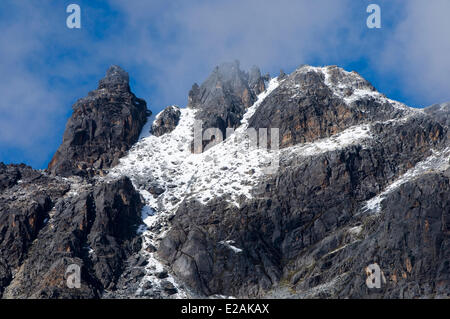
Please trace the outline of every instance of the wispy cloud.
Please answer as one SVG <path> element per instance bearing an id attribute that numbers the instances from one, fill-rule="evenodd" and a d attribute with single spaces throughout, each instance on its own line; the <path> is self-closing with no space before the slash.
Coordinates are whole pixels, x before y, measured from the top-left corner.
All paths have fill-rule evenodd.
<path id="1" fill-rule="evenodd" d="M 285 0 L 273 2 L 251 0 L 247 1 L 230 0 L 226 1 L 182 1 L 174 2 L 168 7 L 163 7 L 164 1 L 153 1 L 149 2 L 135 1 L 122 2 L 113 0 L 114 4 L 127 14 L 126 34 L 131 35 L 134 42 L 130 43 L 137 54 L 134 58 L 158 70 L 158 90 L 165 96 L 170 96 L 178 103 L 185 100 L 187 90 L 192 84 L 193 79 L 203 79 L 213 66 L 223 61 L 238 59 L 247 67 L 255 64 L 267 71 L 278 72 L 280 67 L 292 68 L 312 58 L 317 59 L 341 56 L 344 47 L 339 40 L 342 29 L 349 29 L 346 18 L 348 1 L 289 1 Z"/>
<path id="2" fill-rule="evenodd" d="M 418 0 L 403 1 L 404 6 L 402 9 L 404 17 L 392 32 L 392 36 L 386 44 L 382 51 L 378 66 L 380 70 L 397 74 L 399 80 L 398 84 L 405 90 L 409 91 L 411 95 L 429 104 L 434 103 L 448 101 L 450 97 L 450 22 L 448 16 L 450 9 L 450 1 L 444 0 L 422 1 Z"/>

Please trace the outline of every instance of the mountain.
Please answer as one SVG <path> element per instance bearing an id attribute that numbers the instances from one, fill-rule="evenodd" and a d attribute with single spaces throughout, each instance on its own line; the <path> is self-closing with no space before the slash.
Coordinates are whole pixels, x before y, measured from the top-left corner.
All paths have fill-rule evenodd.
<path id="1" fill-rule="evenodd" d="M 435 105 L 425 109 L 414 109 L 386 97 L 358 74 L 333 66 L 322 67 L 302 66 L 289 75 L 282 73 L 273 79 L 254 66 L 248 73 L 235 61 L 218 65 L 202 85 L 194 84 L 189 94 L 187 108 L 169 106 L 145 126 L 149 112 L 144 101 L 135 97 L 128 84 L 128 74 L 117 66 L 111 67 L 97 89 L 76 103 L 61 144 L 47 170 L 37 171 L 23 165 L 0 165 L 0 293 L 3 298 L 174 298 L 204 297 L 339 298 L 438 298 L 450 296 L 450 159 L 448 104 Z M 67 288 L 65 271 L 71 263 L 81 266 L 81 288 Z M 381 268 L 381 287 L 371 289 L 366 285 L 367 273 L 373 264 Z"/>

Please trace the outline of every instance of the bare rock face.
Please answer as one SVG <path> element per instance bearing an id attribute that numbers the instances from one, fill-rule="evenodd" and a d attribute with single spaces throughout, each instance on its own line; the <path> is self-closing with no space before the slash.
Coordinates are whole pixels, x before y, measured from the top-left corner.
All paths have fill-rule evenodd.
<path id="1" fill-rule="evenodd" d="M 450 127 L 450 102 L 445 103 L 437 104 L 431 106 L 424 109 L 425 112 L 431 116 L 442 125 L 448 127 Z"/>
<path id="2" fill-rule="evenodd" d="M 26 258 L 28 250 L 44 225 L 44 221 L 48 217 L 54 201 L 68 191 L 69 186 L 55 181 L 24 165 L 5 165 L 0 162 L 0 275 L 0 297 L 5 287 L 11 282 L 14 269 L 16 269 L 23 263 Z"/>
<path id="3" fill-rule="evenodd" d="M 179 107 L 175 106 L 169 106 L 161 112 L 157 117 L 153 123 L 151 129 L 151 133 L 156 136 L 160 136 L 164 134 L 172 132 L 175 129 L 179 122 L 181 114 Z"/>
<path id="4" fill-rule="evenodd" d="M 21 175 L 19 167 L 16 165 L 10 166 L 9 164 L 8 166 L 3 163 L 0 163 L 0 191 L 1 191 L 16 184 L 18 180 L 20 180 Z"/>
<path id="5" fill-rule="evenodd" d="M 105 289 L 114 289 L 117 281 L 123 270 L 124 261 L 141 248 L 141 240 L 135 231 L 142 222 L 140 214 L 142 206 L 140 197 L 127 177 L 108 182 L 92 184 L 75 177 L 68 180 L 48 176 L 25 166 L 2 166 L 9 171 L 17 171 L 20 176 L 20 182 L 3 189 L 0 198 L 0 297 L 9 298 L 98 298 Z M 70 265 L 78 265 L 81 270 L 81 289 L 70 289 L 67 285 L 66 271 Z M 4 179 L 5 173 L 0 173 L 0 177 Z"/>
<path id="6" fill-rule="evenodd" d="M 212 73 L 200 87 L 196 83 L 189 92 L 188 103 L 188 107 L 202 110 L 197 113 L 196 119 L 202 121 L 203 129 L 214 128 L 220 129 L 225 139 L 226 134 L 226 128 L 235 128 L 239 126 L 245 110 L 255 102 L 258 94 L 265 90 L 264 80 L 268 76 L 262 77 L 258 68 L 253 67 L 249 74 L 241 70 L 239 62 L 236 61 L 231 63 L 224 63 L 216 67 Z"/>
<path id="7" fill-rule="evenodd" d="M 254 66 L 250 69 L 249 74 L 249 85 L 250 87 L 256 95 L 258 95 L 263 92 L 264 92 L 265 88 L 265 81 L 269 81 L 270 80 L 270 76 L 271 75 L 267 74 L 264 76 L 262 76 L 260 70 L 257 66 Z"/>
<path id="8" fill-rule="evenodd" d="M 64 176 L 76 175 L 89 176 L 103 174 L 103 170 L 115 165 L 118 161 L 137 140 L 149 113 L 144 100 L 137 98 L 130 90 L 128 73 L 117 66 L 113 66 L 108 69 L 106 77 L 99 81 L 98 89 L 90 92 L 88 96 L 77 101 L 73 107 L 73 113 L 67 124 L 62 143 L 47 168 L 54 174 Z"/>

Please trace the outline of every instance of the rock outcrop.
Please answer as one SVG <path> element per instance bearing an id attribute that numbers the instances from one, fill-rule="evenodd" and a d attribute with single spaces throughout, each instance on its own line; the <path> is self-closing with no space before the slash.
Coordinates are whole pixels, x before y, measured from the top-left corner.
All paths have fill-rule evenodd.
<path id="1" fill-rule="evenodd" d="M 172 132 L 179 122 L 181 114 L 179 107 L 175 106 L 169 106 L 163 110 L 160 114 L 158 114 L 153 123 L 151 129 L 151 133 L 156 136 L 160 136 L 164 134 Z"/>
<path id="2" fill-rule="evenodd" d="M 87 97 L 78 100 L 73 107 L 73 113 L 66 126 L 63 141 L 48 166 L 49 170 L 54 174 L 62 176 L 69 176 L 73 175 L 88 176 L 103 174 L 103 170 L 115 165 L 118 161 L 137 140 L 150 112 L 147 109 L 145 101 L 136 97 L 130 90 L 128 73 L 117 66 L 113 66 L 108 69 L 105 78 L 99 81 L 98 89 L 90 92 Z"/>
<path id="3" fill-rule="evenodd" d="M 137 98 L 130 92 L 128 74 L 115 65 L 109 69 L 105 78 L 100 80 L 98 89 L 90 93 L 88 97 L 79 100 L 74 106 L 74 112 L 67 124 L 63 142 L 49 165 L 49 171 L 37 171 L 25 165 L 6 165 L 0 162 L 0 297 L 7 298 L 99 298 L 106 290 L 114 290 L 129 258 L 141 250 L 141 238 L 136 231 L 142 223 L 141 214 L 143 204 L 140 195 L 126 176 L 106 180 L 98 177 L 92 178 L 117 162 L 137 139 L 148 114 L 145 101 Z M 67 271 L 71 265 L 81 268 L 81 287 L 73 290 L 67 284 Z"/>
<path id="4" fill-rule="evenodd" d="M 39 232 L 44 226 L 44 222 L 48 217 L 54 201 L 61 197 L 68 191 L 69 187 L 67 184 L 58 182 L 24 165 L 5 165 L 0 162 L 0 179 L 1 183 L 0 202 L 0 295 L 6 286 L 8 286 L 13 277 L 14 271 L 25 261 L 29 249 Z"/>
<path id="5" fill-rule="evenodd" d="M 253 67 L 249 73 L 242 71 L 238 60 L 231 63 L 224 63 L 216 67 L 209 77 L 199 86 L 195 83 L 189 93 L 188 102 L 188 107 L 198 109 L 196 120 L 201 121 L 203 129 L 214 128 L 218 128 L 222 133 L 224 139 L 226 136 L 226 128 L 235 128 L 240 125 L 244 112 L 255 102 L 258 94 L 265 90 L 265 85 L 264 80 L 268 79 L 267 75 L 262 77 L 258 68 Z"/>
<path id="6" fill-rule="evenodd" d="M 446 103 L 437 104 L 433 105 L 424 109 L 425 112 L 431 116 L 442 125 L 445 126 L 450 127 L 450 102 Z"/>
<path id="7" fill-rule="evenodd" d="M 136 231 L 141 222 L 141 211 L 142 205 L 140 196 L 126 177 L 107 183 L 92 184 L 75 177 L 68 180 L 48 176 L 25 166 L 6 166 L 10 170 L 17 168 L 21 179 L 17 184 L 4 189 L 0 197 L 0 293 L 5 298 L 90 298 L 99 297 L 104 290 L 113 289 L 123 270 L 123 263 L 132 255 L 140 250 L 141 240 Z M 81 270 L 81 288 L 71 290 L 67 285 L 66 271 L 70 265 L 78 265 Z"/>
<path id="8" fill-rule="evenodd" d="M 265 86 L 265 82 L 270 80 L 270 75 L 268 74 L 262 76 L 260 70 L 257 66 L 254 66 L 250 69 L 249 74 L 249 78 L 248 82 L 249 86 L 253 92 L 257 95 L 265 91 L 266 87 Z"/>

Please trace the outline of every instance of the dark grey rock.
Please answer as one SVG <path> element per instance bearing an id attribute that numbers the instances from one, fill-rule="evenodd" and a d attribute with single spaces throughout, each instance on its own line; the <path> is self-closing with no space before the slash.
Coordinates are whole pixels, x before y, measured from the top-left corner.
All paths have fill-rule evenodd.
<path id="1" fill-rule="evenodd" d="M 167 281 L 168 280 L 164 280 L 161 282 L 161 286 L 165 292 L 169 295 L 172 295 L 177 293 L 178 291 L 171 282 Z"/>
<path id="2" fill-rule="evenodd" d="M 264 92 L 265 88 L 265 81 L 268 81 L 270 76 L 267 75 L 263 77 L 261 75 L 260 69 L 256 66 L 254 66 L 250 69 L 249 74 L 249 78 L 248 82 L 249 86 L 256 95 L 258 95 L 263 92 Z"/>
<path id="3" fill-rule="evenodd" d="M 163 270 L 163 271 L 157 273 L 156 276 L 157 278 L 162 279 L 167 278 L 168 276 L 168 275 L 167 271 Z"/>
<path id="4" fill-rule="evenodd" d="M 6 288 L 13 278 L 11 274 L 17 270 L 27 257 L 28 251 L 37 237 L 39 233 L 45 226 L 45 221 L 48 220 L 50 212 L 55 202 L 69 190 L 70 186 L 67 182 L 63 182 L 47 176 L 24 165 L 5 165 L 0 162 L 0 279 L 0 297 L 5 287 Z"/>
<path id="5" fill-rule="evenodd" d="M 67 181 L 45 175 L 24 167 L 21 171 L 22 181 L 20 186 L 13 186 L 0 196 L 0 233 L 0 261 L 0 290 L 5 298 L 98 298 L 104 289 L 113 289 L 124 268 L 125 261 L 141 249 L 141 240 L 136 234 L 137 226 L 143 222 L 140 217 L 142 205 L 140 196 L 133 187 L 130 180 L 125 177 L 109 183 L 100 183 L 96 185 L 85 184 L 85 190 L 76 196 L 63 197 L 71 187 Z M 66 285 L 65 271 L 70 264 L 75 264 L 81 267 L 82 280 L 80 289 L 69 289 Z M 23 198 L 6 197 L 9 193 L 22 193 Z M 12 271 L 16 272 L 14 278 L 9 275 Z M 25 176 L 34 176 L 29 179 Z"/>
<path id="6" fill-rule="evenodd" d="M 153 284 L 149 281 L 148 281 L 144 283 L 142 287 L 143 290 L 148 290 L 152 288 L 153 286 Z"/>
<path id="7" fill-rule="evenodd" d="M 276 90 L 265 99 L 249 121 L 249 127 L 257 130 L 261 128 L 266 129 L 275 128 L 279 129 L 280 147 L 286 147 L 301 143 L 309 142 L 336 134 L 354 125 L 371 122 L 398 118 L 405 115 L 406 110 L 401 110 L 388 103 L 383 103 L 373 98 L 360 99 L 349 105 L 341 98 L 335 95 L 325 82 L 325 77 L 321 74 L 303 67 L 286 77 Z M 330 67 L 330 83 L 350 84 L 355 88 L 375 90 L 371 84 L 362 78 L 356 80 L 351 76 L 346 75 L 342 69 L 335 67 Z"/>
<path id="8" fill-rule="evenodd" d="M 383 216 L 373 220 L 369 213 L 359 216 L 364 202 L 383 190 L 392 180 L 404 173 L 409 167 L 431 155 L 430 146 L 438 147 L 445 137 L 442 132 L 439 140 L 433 141 L 431 132 L 442 129 L 438 124 L 423 116 L 399 126 L 379 125 L 380 139 L 368 147 L 354 146 L 320 155 L 301 162 L 294 158 L 282 168 L 277 176 L 269 180 L 255 200 L 242 204 L 239 208 L 224 204 L 227 198 L 217 199 L 206 206 L 195 201 L 183 202 L 172 222 L 172 228 L 161 244 L 158 253 L 171 267 L 175 274 L 191 287 L 207 296 L 219 294 L 241 297 L 262 297 L 283 282 L 290 282 L 291 296 L 338 298 L 349 297 L 362 298 L 390 296 L 395 297 L 405 286 L 420 280 L 422 288 L 428 282 L 429 290 L 425 292 L 415 291 L 411 296 L 431 296 L 445 293 L 450 285 L 448 268 L 445 261 L 447 257 L 442 249 L 436 259 L 430 259 L 420 252 L 437 243 L 421 243 L 417 240 L 410 244 L 416 251 L 412 258 L 426 265 L 390 293 L 374 294 L 363 287 L 364 268 L 375 261 L 391 274 L 390 262 L 403 256 L 407 248 L 396 249 L 404 236 L 412 231 L 403 228 L 414 229 L 417 235 L 421 234 L 419 224 L 423 225 L 426 219 L 409 221 L 396 216 L 413 214 L 412 206 L 420 204 L 424 215 L 438 213 L 434 219 L 437 224 L 429 229 L 430 235 L 440 240 L 438 245 L 447 244 L 448 236 L 442 225 L 448 214 L 448 200 L 443 200 L 449 188 L 448 179 L 439 175 L 427 182 L 426 191 L 410 189 L 403 194 L 408 200 L 398 199 L 398 205 L 383 206 Z M 219 243 L 230 239 L 243 252 L 237 253 Z M 355 225 L 363 225 L 361 234 L 353 236 L 346 231 Z M 329 284 L 337 289 L 321 290 L 316 295 L 314 288 Z M 425 195 L 433 189 L 439 189 L 439 198 L 435 201 L 431 195 Z M 411 181 L 412 187 L 425 187 L 423 180 Z M 346 256 L 340 260 L 341 253 L 331 253 L 345 246 Z M 342 282 L 332 283 L 337 276 L 342 276 Z M 381 252 L 382 247 L 388 247 L 385 254 Z M 417 145 L 416 140 L 421 140 L 422 145 Z M 342 284 L 347 290 L 339 290 Z M 374 236 L 373 229 L 379 229 Z M 390 242 L 391 237 L 399 238 Z M 374 252 L 368 255 L 365 250 Z M 393 227 L 396 222 L 400 228 Z M 438 282 L 441 288 L 435 288 Z"/>
<path id="9" fill-rule="evenodd" d="M 149 188 L 149 193 L 155 196 L 158 196 L 164 193 L 165 191 L 166 190 L 161 187 L 156 185 L 151 185 Z"/>
<path id="10" fill-rule="evenodd" d="M 24 167 L 25 166 L 9 165 L 5 165 L 4 163 L 0 163 L 0 191 L 13 186 L 14 185 L 20 180 L 21 176 L 21 169 L 19 169 Z"/>
<path id="11" fill-rule="evenodd" d="M 284 158 L 278 173 L 263 180 L 250 201 L 239 202 L 240 208 L 227 204 L 228 197 L 216 197 L 205 206 L 193 198 L 182 203 L 171 222 L 172 226 L 158 248 L 158 254 L 181 280 L 191 288 L 205 296 L 228 295 L 239 297 L 253 297 L 270 296 L 277 289 L 285 290 L 290 297 L 336 298 L 400 298 L 449 296 L 450 274 L 446 249 L 449 242 L 448 227 L 448 173 L 431 173 L 405 183 L 394 201 L 386 199 L 379 216 L 364 209 L 365 202 L 378 194 L 399 177 L 432 154 L 432 150 L 448 147 L 447 129 L 429 116 L 419 112 L 412 114 L 389 103 L 366 97 L 359 99 L 348 105 L 330 90 L 320 75 L 305 68 L 293 73 L 263 102 L 250 121 L 255 128 L 280 127 L 283 147 L 315 140 L 335 134 L 353 125 L 370 124 L 370 131 L 377 137 L 361 144 L 357 144 L 312 156 Z M 365 267 L 376 262 L 381 266 L 387 278 L 394 278 L 383 289 L 372 291 L 365 286 Z M 330 83 L 351 81 L 352 87 L 375 91 L 373 87 L 364 79 L 347 75 L 337 68 L 330 68 Z M 424 227 L 428 229 L 431 240 L 420 242 Z M 239 253 L 222 243 L 232 240 Z M 433 189 L 439 195 L 435 201 L 432 194 Z M 423 251 L 433 251 L 434 259 Z M 404 279 L 401 284 L 396 284 L 400 275 Z M 358 225 L 357 232 L 348 231 Z M 292 98 L 294 92 L 299 98 Z"/>

